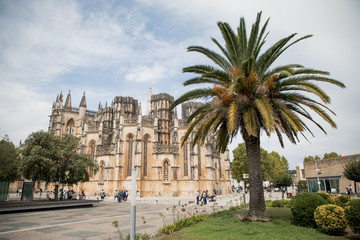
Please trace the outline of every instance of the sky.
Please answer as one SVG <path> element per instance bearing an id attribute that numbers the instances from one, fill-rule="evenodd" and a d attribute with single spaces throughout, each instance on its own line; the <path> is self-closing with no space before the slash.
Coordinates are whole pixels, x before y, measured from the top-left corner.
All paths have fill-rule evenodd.
<path id="1" fill-rule="evenodd" d="M 192 88 L 183 86 L 184 81 L 193 77 L 194 75 L 182 73 L 182 68 L 198 64 L 209 64 L 208 60 L 200 54 L 187 52 L 187 46 L 199 45 L 218 51 L 211 39 L 211 36 L 222 42 L 220 32 L 217 26 L 217 21 L 228 22 L 235 30 L 239 24 L 240 17 L 244 17 L 249 30 L 258 12 L 262 11 L 262 23 L 271 18 L 268 27 L 269 35 L 263 50 L 270 46 L 280 39 L 296 32 L 300 37 L 311 33 L 315 36 L 290 47 L 272 66 L 294 63 L 330 72 L 332 78 L 342 81 L 346 86 L 346 90 L 326 83 L 320 86 L 329 94 L 332 100 L 329 106 L 336 114 L 333 118 L 337 124 L 337 129 L 332 128 L 322 120 L 318 119 L 328 134 L 320 131 L 315 125 L 308 124 L 315 136 L 307 135 L 307 139 L 300 136 L 300 143 L 294 145 L 285 140 L 285 147 L 281 148 L 276 136 L 261 135 L 261 147 L 270 152 L 274 150 L 288 160 L 290 169 L 294 169 L 306 156 L 335 152 L 344 156 L 360 153 L 360 96 L 359 92 L 360 84 L 356 71 L 360 64 L 360 16 L 360 1 L 352 0 L 309 0 L 297 1 L 283 0 L 261 1 L 223 0 L 219 1 L 199 0 L 179 0 L 175 1 L 157 0 L 107 0 L 85 0 L 81 1 L 69 0 L 0 0 L 0 137 L 8 135 L 15 145 L 25 140 L 30 133 L 40 130 L 47 130 L 52 106 L 58 94 L 63 93 L 64 100 L 70 89 L 73 107 L 78 107 L 82 96 L 85 91 L 88 110 L 97 110 L 98 104 L 110 103 L 115 96 L 131 96 L 142 103 L 144 113 L 150 87 L 153 94 L 166 92 L 177 98 Z M 229 146 L 230 153 L 243 140 L 238 136 Z"/>

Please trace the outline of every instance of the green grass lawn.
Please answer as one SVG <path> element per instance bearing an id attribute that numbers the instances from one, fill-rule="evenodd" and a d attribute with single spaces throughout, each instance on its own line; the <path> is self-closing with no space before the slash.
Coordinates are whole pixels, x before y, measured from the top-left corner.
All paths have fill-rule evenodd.
<path id="1" fill-rule="evenodd" d="M 324 234 L 317 230 L 309 228 L 299 227 L 294 224 L 292 215 L 289 208 L 268 208 L 268 212 L 273 221 L 269 222 L 242 222 L 235 216 L 246 214 L 242 211 L 229 211 L 216 217 L 211 217 L 204 221 L 181 230 L 170 235 L 166 235 L 157 239 L 166 240 L 190 240 L 194 239 L 215 240 L 225 239 L 234 240 L 244 239 L 259 240 L 263 239 L 266 240 L 279 239 L 283 240 L 290 239 L 308 240 L 315 239 L 321 239 L 325 240 L 332 239 L 347 239 L 339 236 L 331 236 Z"/>

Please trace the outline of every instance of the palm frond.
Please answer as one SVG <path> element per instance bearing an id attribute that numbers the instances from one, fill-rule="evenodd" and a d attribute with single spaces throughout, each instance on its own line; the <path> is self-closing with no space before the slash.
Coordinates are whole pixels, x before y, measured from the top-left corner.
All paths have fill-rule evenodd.
<path id="1" fill-rule="evenodd" d="M 254 100 L 255 105 L 261 116 L 261 119 L 264 121 L 266 129 L 270 133 L 272 132 L 274 125 L 274 120 L 273 113 L 271 105 L 266 97 L 263 96 Z"/>
<path id="2" fill-rule="evenodd" d="M 182 103 L 190 100 L 199 99 L 207 99 L 217 95 L 213 92 L 211 88 L 203 88 L 201 89 L 195 89 L 188 92 L 184 94 L 172 103 L 170 107 L 169 106 L 169 111 L 173 110 L 176 106 Z"/>
<path id="3" fill-rule="evenodd" d="M 201 53 L 206 56 L 216 64 L 221 67 L 224 71 L 227 71 L 232 66 L 226 61 L 227 60 L 217 53 L 209 49 L 199 46 L 191 46 L 187 48 L 189 52 L 197 52 Z"/>

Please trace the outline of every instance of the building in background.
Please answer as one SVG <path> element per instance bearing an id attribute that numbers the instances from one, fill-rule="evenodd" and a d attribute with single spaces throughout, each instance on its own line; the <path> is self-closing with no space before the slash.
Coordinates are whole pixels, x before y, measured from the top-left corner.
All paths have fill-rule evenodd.
<path id="1" fill-rule="evenodd" d="M 308 183 L 309 192 L 315 192 L 319 191 L 319 184 L 320 186 L 320 190 L 336 194 L 345 194 L 345 188 L 352 184 L 353 189 L 359 189 L 360 185 L 357 182 L 356 187 L 354 182 L 346 178 L 343 174 L 344 167 L 347 162 L 351 160 L 360 159 L 360 154 L 354 154 L 356 155 L 351 155 L 319 160 L 321 161 L 304 162 L 303 164 L 306 177 L 307 185 Z"/>
<path id="2" fill-rule="evenodd" d="M 71 187 L 76 191 L 84 191 L 86 195 L 97 196 L 102 189 L 111 194 L 118 190 L 131 190 L 131 170 L 134 166 L 137 170 L 137 187 L 142 197 L 155 196 L 194 196 L 196 191 L 211 190 L 215 189 L 219 193 L 228 193 L 230 189 L 230 172 L 229 151 L 221 155 L 215 148 L 215 136 L 208 136 L 204 145 L 191 147 L 193 135 L 190 136 L 188 141 L 181 147 L 181 143 L 188 126 L 185 120 L 201 103 L 189 102 L 181 105 L 181 119 L 178 118 L 176 110 L 168 111 L 169 107 L 174 100 L 173 96 L 163 93 L 153 95 L 150 88 L 146 112 L 143 116 L 141 106 L 135 98 L 116 96 L 110 105 L 101 106 L 100 102 L 97 111 L 87 110 L 85 92 L 78 108 L 72 106 L 70 91 L 63 105 L 63 94 L 58 95 L 53 105 L 49 123 L 49 131 L 58 136 L 66 134 L 71 134 L 81 139 L 80 152 L 88 154 L 91 158 L 96 160 L 99 166 L 99 170 L 96 174 L 90 169 L 90 181 Z"/>

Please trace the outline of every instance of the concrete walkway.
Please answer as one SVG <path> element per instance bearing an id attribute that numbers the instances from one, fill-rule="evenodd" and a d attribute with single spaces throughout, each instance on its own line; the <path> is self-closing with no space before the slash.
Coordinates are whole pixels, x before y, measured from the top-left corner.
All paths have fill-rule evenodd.
<path id="1" fill-rule="evenodd" d="M 119 239 L 119 235 L 116 229 L 112 224 L 113 221 L 118 221 L 119 225 L 119 229 L 124 236 L 130 232 L 130 202 L 117 203 L 112 197 L 108 197 L 102 202 L 91 208 L 78 208 L 33 212 L 24 212 L 0 215 L 0 240 L 23 239 L 31 240 L 56 239 L 71 239 L 75 240 L 86 239 L 92 239 L 96 240 L 105 239 Z M 195 203 L 195 197 L 170 197 L 172 198 L 158 197 L 141 199 L 137 200 L 136 213 L 137 211 L 136 226 L 136 232 L 153 234 L 165 224 L 170 224 L 179 217 L 183 217 L 189 212 L 196 212 L 200 213 L 204 211 L 209 213 L 234 206 L 240 203 L 240 194 L 218 196 L 216 203 L 209 203 L 204 206 L 197 206 Z M 274 194 L 273 198 L 281 199 L 281 194 Z M 145 218 L 146 224 L 143 223 L 142 217 Z"/>

